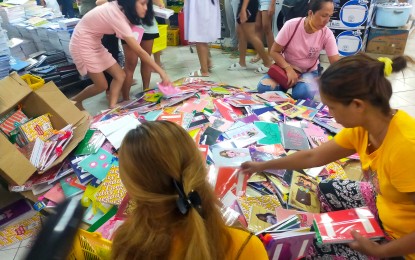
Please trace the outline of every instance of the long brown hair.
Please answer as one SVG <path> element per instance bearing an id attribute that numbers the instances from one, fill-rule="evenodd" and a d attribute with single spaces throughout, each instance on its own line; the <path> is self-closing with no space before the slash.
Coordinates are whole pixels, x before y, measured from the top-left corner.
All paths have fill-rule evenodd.
<path id="1" fill-rule="evenodd" d="M 120 176 L 130 197 L 137 205 L 133 212 L 116 232 L 113 244 L 112 259 L 167 259 L 173 257 L 179 259 L 224 259 L 230 244 L 230 236 L 226 228 L 218 207 L 219 202 L 211 187 L 206 180 L 207 172 L 202 156 L 193 140 L 185 130 L 172 122 L 164 121 L 157 121 L 153 122 L 146 122 L 129 132 L 125 137 L 119 151 Z M 198 192 L 201 198 L 202 211 L 200 215 L 195 209 L 190 209 L 188 213 L 184 215 L 179 211 L 176 205 L 178 195 L 174 185 L 174 180 L 181 182 L 186 195 L 193 190 Z M 179 241 L 182 246 L 178 252 L 172 252 L 172 241 Z"/>
<path id="2" fill-rule="evenodd" d="M 356 55 L 343 58 L 333 64 L 324 72 L 320 78 L 320 92 L 325 95 L 345 105 L 350 104 L 354 98 L 368 101 L 374 106 L 380 108 L 385 115 L 389 114 L 391 109 L 389 103 L 392 93 L 392 87 L 390 81 L 386 78 L 384 73 L 385 67 L 385 63 L 370 57 L 362 52 Z M 406 68 L 408 62 L 414 62 L 409 56 L 398 56 L 392 59 L 392 72 L 397 72 Z"/>

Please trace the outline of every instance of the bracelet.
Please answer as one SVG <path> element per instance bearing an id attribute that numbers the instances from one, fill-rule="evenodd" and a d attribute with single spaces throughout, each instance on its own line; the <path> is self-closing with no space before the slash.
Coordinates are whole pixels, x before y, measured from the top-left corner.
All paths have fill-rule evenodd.
<path id="1" fill-rule="evenodd" d="M 291 66 L 289 63 L 287 66 L 283 67 L 284 70 L 288 68 L 288 67 L 292 67 Z"/>

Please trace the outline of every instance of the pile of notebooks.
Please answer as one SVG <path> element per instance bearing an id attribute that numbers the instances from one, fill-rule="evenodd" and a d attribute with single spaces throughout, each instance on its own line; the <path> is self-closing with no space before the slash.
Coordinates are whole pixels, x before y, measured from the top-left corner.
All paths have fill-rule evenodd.
<path id="1" fill-rule="evenodd" d="M 11 68 L 10 63 L 10 51 L 8 47 L 8 38 L 5 30 L 3 30 L 0 26 L 0 79 L 4 78 L 4 77 L 8 76 L 9 72 Z M 0 20 L 0 24 L 1 26 L 1 22 Z"/>
<path id="2" fill-rule="evenodd" d="M 131 208 L 125 189 L 120 181 L 117 151 L 126 133 L 139 125 L 144 121 L 167 120 L 182 126 L 194 140 L 208 166 L 208 180 L 223 205 L 222 212 L 227 223 L 231 224 L 237 221 L 262 238 L 271 259 L 295 259 L 305 254 L 315 236 L 311 228 L 316 215 L 320 213 L 320 206 L 317 196 L 317 186 L 320 181 L 327 178 L 347 178 L 342 165 L 359 157 L 349 158 L 320 167 L 309 169 L 299 169 L 295 171 L 268 169 L 250 176 L 239 173 L 239 165 L 245 161 L 265 161 L 285 156 L 300 150 L 310 149 L 328 141 L 330 136 L 342 129 L 328 113 L 328 109 L 322 103 L 306 100 L 292 100 L 287 94 L 277 91 L 261 94 L 253 93 L 247 89 L 194 78 L 184 78 L 175 82 L 174 90 L 161 87 L 137 94 L 134 100 L 122 103 L 116 108 L 104 111 L 93 117 L 90 128 L 80 146 L 56 169 L 47 171 L 47 177 L 43 178 L 36 174 L 23 186 L 9 186 L 12 191 L 30 190 L 39 197 L 38 208 L 52 207 L 67 197 L 79 196 L 86 211 L 83 221 L 104 232 L 104 237 L 109 238 L 123 218 Z M 282 241 L 290 240 L 298 241 L 291 246 Z"/>
<path id="3" fill-rule="evenodd" d="M 51 122 L 48 113 L 35 118 L 30 119 L 23 113 L 21 109 L 18 109 L 10 112 L 0 119 L 0 128 L 2 133 L 7 136 L 11 143 L 15 143 L 19 148 L 19 149 L 30 161 L 37 169 L 41 172 L 49 168 L 60 155 L 73 136 L 73 127 L 70 125 L 58 131 L 54 129 Z"/>

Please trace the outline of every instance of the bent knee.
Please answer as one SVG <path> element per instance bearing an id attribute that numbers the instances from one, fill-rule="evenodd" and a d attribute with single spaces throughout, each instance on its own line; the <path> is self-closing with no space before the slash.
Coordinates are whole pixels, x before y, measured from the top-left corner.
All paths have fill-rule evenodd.
<path id="1" fill-rule="evenodd" d="M 275 89 L 277 85 L 278 85 L 276 81 L 270 78 L 262 78 L 259 83 L 259 85 L 268 86 L 272 88 L 273 89 Z"/>
<path id="2" fill-rule="evenodd" d="M 114 76 L 114 80 L 120 81 L 124 81 L 126 77 L 126 72 L 122 70 L 121 71 L 117 73 L 118 74 Z"/>

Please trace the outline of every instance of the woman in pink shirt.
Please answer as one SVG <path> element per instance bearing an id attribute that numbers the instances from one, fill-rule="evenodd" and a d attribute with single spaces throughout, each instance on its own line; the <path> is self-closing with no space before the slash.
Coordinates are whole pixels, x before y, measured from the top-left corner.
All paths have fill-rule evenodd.
<path id="1" fill-rule="evenodd" d="M 310 73 L 314 77 L 318 77 L 318 69 L 319 55 L 322 49 L 326 51 L 330 64 L 338 60 L 339 56 L 335 38 L 332 31 L 326 26 L 334 12 L 334 7 L 333 0 L 311 0 L 309 4 L 308 16 L 304 18 L 295 18 L 287 21 L 282 28 L 275 39 L 270 54 L 276 64 L 285 69 L 288 79 L 289 88 L 292 88 L 292 95 L 294 99 L 313 99 L 316 89 L 314 90 L 311 85 L 307 83 L 307 77 L 303 77 L 305 73 Z M 266 74 L 260 81 L 257 88 L 260 93 L 267 91 L 278 90 L 286 92 L 287 90 L 283 88 Z"/>
<path id="2" fill-rule="evenodd" d="M 115 107 L 125 78 L 125 73 L 113 57 L 102 44 L 101 40 L 104 34 L 116 34 L 117 37 L 124 40 L 128 45 L 138 56 L 142 62 L 150 64 L 153 69 L 159 74 L 162 80 L 162 84 L 169 85 L 170 81 L 165 71 L 152 60 L 150 56 L 139 44 L 133 34 L 131 26 L 135 24 L 141 24 L 141 20 L 145 15 L 147 11 L 147 0 L 120 0 L 109 2 L 95 8 L 86 14 L 76 26 L 70 42 L 70 51 L 74 62 L 81 75 L 87 75 L 94 83 L 72 98 L 80 109 L 83 109 L 82 105 L 82 101 L 88 98 L 96 95 L 106 90 L 108 85 L 103 72 L 106 71 L 113 77 L 110 88 L 108 100 L 110 109 Z"/>

